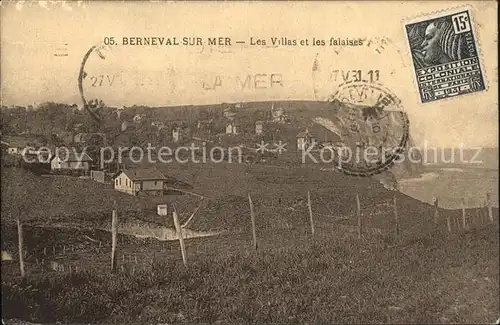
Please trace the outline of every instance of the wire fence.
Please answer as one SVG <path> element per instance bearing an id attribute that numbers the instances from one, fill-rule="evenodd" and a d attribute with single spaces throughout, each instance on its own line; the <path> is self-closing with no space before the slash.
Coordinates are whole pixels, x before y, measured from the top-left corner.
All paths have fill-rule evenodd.
<path id="1" fill-rule="evenodd" d="M 456 210 L 447 210 L 439 208 L 439 198 L 431 205 L 423 205 L 419 211 L 408 211 L 409 204 L 400 196 L 395 193 L 393 198 L 371 205 L 362 204 L 364 198 L 356 194 L 352 203 L 345 203 L 350 207 L 347 212 L 339 210 L 339 204 L 323 196 L 308 192 L 302 198 L 296 198 L 279 209 L 274 201 L 262 203 L 256 210 L 250 194 L 248 223 L 252 230 L 242 234 L 226 234 L 226 245 L 235 246 L 253 241 L 255 249 L 263 249 L 255 229 L 255 214 L 268 215 L 267 220 L 274 213 L 287 213 L 286 222 L 280 225 L 284 233 L 300 220 L 303 228 L 310 238 L 326 230 L 325 225 L 337 230 L 336 236 L 343 235 L 348 241 L 370 237 L 381 237 L 389 240 L 394 245 L 433 234 L 449 236 L 459 235 L 467 231 L 497 226 L 498 209 L 493 209 L 490 195 L 486 194 L 473 208 L 469 207 Z M 176 263 L 181 260 L 178 240 L 160 241 L 149 238 L 140 239 L 129 235 L 117 234 L 117 226 L 110 231 L 118 236 L 115 246 L 109 231 L 94 231 L 95 238 L 83 233 L 76 237 L 71 235 L 58 239 L 58 232 L 61 228 L 48 229 L 23 225 L 18 222 L 18 264 L 13 256 L 6 258 L 2 255 L 2 260 L 12 260 L 12 272 L 19 273 L 23 276 L 51 272 L 75 273 L 82 272 L 102 272 L 106 270 L 131 273 L 153 270 L 155 264 L 163 262 Z M 186 229 L 179 227 L 175 231 L 177 238 L 185 238 Z M 202 241 L 206 239 L 201 238 L 199 242 L 200 252 L 204 254 Z M 267 233 L 265 241 L 273 242 Z M 48 235 L 36 232 L 54 232 Z M 51 238 L 44 242 L 43 238 Z M 29 238 L 25 242 L 26 234 Z"/>

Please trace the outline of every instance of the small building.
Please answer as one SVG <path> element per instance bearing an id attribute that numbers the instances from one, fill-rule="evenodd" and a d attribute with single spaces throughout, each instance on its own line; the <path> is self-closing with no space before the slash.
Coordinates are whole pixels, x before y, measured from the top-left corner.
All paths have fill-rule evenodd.
<path id="1" fill-rule="evenodd" d="M 175 144 L 176 143 L 180 140 L 180 133 L 181 135 L 180 128 L 178 127 L 174 127 L 172 131 L 172 140 Z"/>
<path id="2" fill-rule="evenodd" d="M 273 102 L 271 109 L 271 114 L 272 122 L 275 123 L 285 123 L 286 121 L 286 117 L 284 111 L 284 109 L 280 107 L 276 108 L 275 109 L 274 104 Z"/>
<path id="3" fill-rule="evenodd" d="M 24 136 L 7 136 L 3 137 L 2 144 L 6 150 L 8 154 L 21 155 L 26 152 L 27 149 L 31 149 L 29 150 L 36 149 L 42 146 L 42 141 L 34 137 Z"/>
<path id="4" fill-rule="evenodd" d="M 224 109 L 223 116 L 228 119 L 232 120 L 235 117 L 236 113 L 234 109 L 235 108 L 228 107 Z"/>
<path id="5" fill-rule="evenodd" d="M 104 171 L 92 170 L 90 172 L 90 178 L 95 181 L 102 183 L 105 183 L 106 176 Z"/>
<path id="6" fill-rule="evenodd" d="M 2 153 L 4 152 L 8 153 L 9 147 L 9 143 L 2 141 L 0 141 L 0 142 Z"/>
<path id="7" fill-rule="evenodd" d="M 85 152 L 79 153 L 73 150 L 59 150 L 56 154 L 51 160 L 50 165 L 52 171 L 57 171 L 70 170 L 88 172 L 90 168 L 93 161 L 91 157 Z"/>
<path id="8" fill-rule="evenodd" d="M 263 122 L 261 121 L 256 121 L 255 126 L 255 133 L 258 134 L 258 135 L 263 133 Z"/>
<path id="9" fill-rule="evenodd" d="M 211 131 L 214 123 L 212 119 L 208 120 L 198 120 L 197 123 L 197 130 L 200 131 Z"/>
<path id="10" fill-rule="evenodd" d="M 72 132 L 68 132 L 62 131 L 64 132 L 59 132 L 55 135 L 65 144 L 69 144 L 73 143 L 74 139 L 74 136 Z"/>
<path id="11" fill-rule="evenodd" d="M 6 147 L 7 154 L 21 154 L 23 150 L 24 149 L 16 146 L 13 146 L 8 143 L 4 142 L 1 143 Z"/>
<path id="12" fill-rule="evenodd" d="M 78 132 L 83 128 L 83 123 L 78 123 L 73 126 L 73 131 Z"/>
<path id="13" fill-rule="evenodd" d="M 133 122 L 138 123 L 142 120 L 143 116 L 142 114 L 136 114 L 133 118 Z"/>
<path id="14" fill-rule="evenodd" d="M 226 125 L 226 134 L 238 134 L 238 131 L 239 127 L 235 123 L 231 122 Z"/>
<path id="15" fill-rule="evenodd" d="M 118 120 L 121 120 L 121 115 L 123 111 L 126 108 L 122 107 L 121 108 L 117 108 L 115 111 Z"/>
<path id="16" fill-rule="evenodd" d="M 73 142 L 76 143 L 85 143 L 88 136 L 88 133 L 79 133 L 75 135 L 74 134 Z"/>
<path id="17" fill-rule="evenodd" d="M 165 183 L 167 179 L 162 173 L 152 166 L 151 168 L 138 168 L 122 170 L 114 179 L 114 189 L 131 195 L 137 195 L 142 192 L 143 193 L 156 195 L 163 194 Z"/>
<path id="18" fill-rule="evenodd" d="M 75 135 L 73 139 L 74 143 L 85 144 L 91 143 L 96 144 L 104 144 L 106 141 L 106 137 L 104 133 L 79 133 Z"/>
<path id="19" fill-rule="evenodd" d="M 301 132 L 296 136 L 297 142 L 297 149 L 300 150 L 305 150 L 310 147 L 310 145 L 315 143 L 315 139 L 309 132 L 307 128 L 305 132 Z"/>
<path id="20" fill-rule="evenodd" d="M 154 127 L 155 127 L 159 130 L 163 130 L 161 129 L 165 128 L 165 123 L 161 121 L 153 121 L 152 123 L 151 121 L 151 126 Z"/>

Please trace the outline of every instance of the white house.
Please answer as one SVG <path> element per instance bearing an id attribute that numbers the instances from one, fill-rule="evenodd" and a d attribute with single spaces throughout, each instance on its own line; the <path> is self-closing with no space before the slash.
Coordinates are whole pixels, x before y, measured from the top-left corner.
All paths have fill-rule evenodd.
<path id="1" fill-rule="evenodd" d="M 273 103 L 271 108 L 271 112 L 272 120 L 274 123 L 285 123 L 286 121 L 286 117 L 284 113 L 284 109 L 280 107 L 276 108 L 274 108 L 274 103 Z"/>
<path id="2" fill-rule="evenodd" d="M 314 144 L 315 140 L 315 139 L 309 132 L 307 128 L 305 132 L 301 132 L 296 136 L 297 140 L 297 149 L 300 150 L 306 150 L 312 144 Z"/>
<path id="3" fill-rule="evenodd" d="M 172 138 L 174 143 L 178 142 L 180 139 L 180 128 L 176 127 L 172 130 Z"/>
<path id="4" fill-rule="evenodd" d="M 256 121 L 255 126 L 255 130 L 256 134 L 262 134 L 263 132 L 263 122 L 261 121 Z"/>
<path id="5" fill-rule="evenodd" d="M 93 161 L 87 153 L 78 153 L 72 150 L 65 151 L 60 149 L 52 159 L 50 163 L 51 167 L 51 170 L 57 171 L 58 170 L 79 170 L 87 172 L 90 168 L 91 163 Z"/>
<path id="6" fill-rule="evenodd" d="M 167 178 L 159 171 L 155 168 L 136 168 L 134 169 L 126 169 L 121 171 L 114 179 L 114 189 L 132 195 L 137 195 L 141 192 L 152 194 L 162 194 L 164 189 L 164 185 Z"/>
<path id="7" fill-rule="evenodd" d="M 141 114 L 136 114 L 133 118 L 133 122 L 137 123 L 141 121 L 143 117 L 143 115 Z"/>
<path id="8" fill-rule="evenodd" d="M 231 122 L 232 123 L 228 123 L 226 127 L 226 134 L 238 134 L 238 126 L 235 124 Z"/>
<path id="9" fill-rule="evenodd" d="M 151 126 L 155 127 L 159 130 L 163 129 L 164 127 L 165 129 L 165 123 L 160 121 L 153 121 L 152 123 L 151 121 Z"/>

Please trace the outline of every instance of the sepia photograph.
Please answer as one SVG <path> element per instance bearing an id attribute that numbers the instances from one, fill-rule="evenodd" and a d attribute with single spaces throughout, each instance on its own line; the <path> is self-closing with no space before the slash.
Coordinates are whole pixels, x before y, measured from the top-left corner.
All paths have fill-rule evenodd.
<path id="1" fill-rule="evenodd" d="M 498 1 L 89 1 L 30 1 L 0 0 L 0 174 L 2 325 L 66 324 L 500 324 L 498 28 Z"/>

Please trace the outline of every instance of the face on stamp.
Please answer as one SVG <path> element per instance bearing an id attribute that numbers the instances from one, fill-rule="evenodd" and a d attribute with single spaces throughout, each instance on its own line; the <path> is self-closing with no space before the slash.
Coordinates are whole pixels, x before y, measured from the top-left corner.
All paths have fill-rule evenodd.
<path id="1" fill-rule="evenodd" d="M 407 116 L 398 97 L 379 83 L 351 82 L 352 83 L 341 84 L 336 92 L 330 96 L 329 101 L 337 111 L 341 142 L 334 148 L 336 157 L 335 162 L 344 173 L 356 176 L 369 176 L 383 172 L 392 166 L 403 152 L 409 137 L 409 124 Z"/>
<path id="2" fill-rule="evenodd" d="M 473 32 L 470 12 L 467 10 L 420 21 L 406 25 L 406 32 L 417 81 L 419 93 L 422 103 L 485 90 L 485 85 Z"/>

